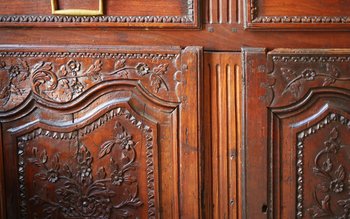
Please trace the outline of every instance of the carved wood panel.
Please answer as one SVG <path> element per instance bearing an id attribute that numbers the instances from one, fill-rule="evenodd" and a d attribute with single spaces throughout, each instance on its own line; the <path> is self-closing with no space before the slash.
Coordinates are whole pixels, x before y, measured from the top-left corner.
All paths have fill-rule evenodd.
<path id="1" fill-rule="evenodd" d="M 11 1 L 3 0 L 1 5 L 5 6 L 0 9 L 0 25 L 3 26 L 68 26 L 79 26 L 92 27 L 96 26 L 113 27 L 156 27 L 179 28 L 195 28 L 199 26 L 198 17 L 198 0 L 192 0 L 180 1 L 166 0 L 159 1 L 155 0 L 148 1 L 132 0 L 127 1 L 109 0 L 103 0 L 104 15 L 100 16 L 79 16 L 57 15 L 52 15 L 51 10 L 51 1 L 35 1 L 15 0 Z M 74 9 L 97 10 L 98 6 L 98 0 L 88 0 L 84 1 L 72 0 L 68 1 L 62 0 L 57 0 L 59 9 Z"/>
<path id="2" fill-rule="evenodd" d="M 181 215 L 199 218 L 200 197 L 199 164 L 198 121 L 195 115 L 199 115 L 198 103 L 199 99 L 198 88 L 201 48 L 193 47 L 183 49 L 176 47 L 162 47 L 148 48 L 144 47 L 90 48 L 77 47 L 73 48 L 28 46 L 27 48 L 4 47 L 0 49 L 1 77 L 1 110 L 2 144 L 3 154 L 1 162 L 6 176 L 1 184 L 7 189 L 1 193 L 4 212 L 7 218 L 177 218 Z M 183 170 L 184 165 L 192 170 Z"/>
<path id="3" fill-rule="evenodd" d="M 239 114 L 240 110 L 241 80 L 241 54 L 229 52 L 205 52 L 204 57 L 204 97 L 206 101 L 203 103 L 204 121 L 205 127 L 203 131 L 204 139 L 204 150 L 205 168 L 204 172 L 206 201 L 204 206 L 205 212 L 205 218 L 241 218 L 240 208 L 241 204 L 241 174 L 240 161 L 241 155 L 240 146 L 241 142 L 240 133 L 240 119 Z"/>
<path id="4" fill-rule="evenodd" d="M 246 75 L 245 106 L 247 110 L 245 117 L 245 143 L 247 147 L 247 155 L 246 159 L 247 171 L 246 186 L 253 189 L 247 192 L 248 214 L 254 213 L 264 218 L 266 213 L 271 218 L 348 218 L 348 170 L 350 166 L 348 161 L 349 145 L 349 107 L 350 91 L 348 83 L 350 65 L 348 61 L 349 50 L 300 50 L 284 49 L 274 50 L 266 54 L 263 50 L 255 50 L 247 51 L 245 56 L 247 62 Z M 266 182 L 268 190 L 257 198 L 253 193 L 263 188 L 253 181 L 257 177 Z M 262 158 L 256 158 L 257 154 L 268 154 Z M 260 171 L 253 169 L 258 165 L 263 167 Z M 260 98 L 252 98 L 251 95 L 256 95 Z M 253 118 L 255 123 L 249 123 Z"/>
<path id="5" fill-rule="evenodd" d="M 349 1 L 320 1 L 314 0 L 304 1 L 282 0 L 284 1 L 270 0 L 266 1 L 256 0 L 245 0 L 247 13 L 246 22 L 246 28 L 263 28 L 267 29 L 274 28 L 287 29 L 291 28 L 296 29 L 310 28 L 331 29 L 345 29 L 349 27 L 350 19 L 348 11 L 349 11 Z"/>

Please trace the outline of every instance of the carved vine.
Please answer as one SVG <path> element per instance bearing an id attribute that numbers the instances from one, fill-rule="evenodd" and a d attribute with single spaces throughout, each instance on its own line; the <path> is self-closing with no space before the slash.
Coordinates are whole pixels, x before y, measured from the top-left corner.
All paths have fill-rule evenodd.
<path id="1" fill-rule="evenodd" d="M 110 73 L 106 73 L 109 75 L 116 75 L 121 78 L 128 78 L 129 76 L 129 70 L 131 70 L 135 71 L 138 76 L 144 77 L 149 76 L 149 80 L 151 83 L 151 88 L 152 86 L 154 92 L 157 94 L 162 87 L 168 91 L 169 91 L 169 88 L 166 81 L 164 80 L 163 75 L 167 72 L 168 64 L 161 64 L 155 67 L 151 70 L 149 66 L 147 64 L 143 63 L 138 63 L 137 65 L 133 66 L 128 66 L 126 65 L 126 61 L 127 60 L 123 59 L 115 62 L 114 71 Z"/>
<path id="2" fill-rule="evenodd" d="M 3 106 L 7 104 L 11 97 L 12 96 L 20 96 L 24 94 L 25 90 L 19 87 L 19 83 L 20 83 L 26 80 L 29 76 L 29 66 L 27 62 L 20 59 L 17 59 L 17 64 L 13 65 L 9 65 L 4 61 L 0 61 L 0 71 L 6 71 L 8 75 L 8 79 L 5 83 L 4 81 L 3 87 L 0 87 L 0 105 Z"/>
<path id="3" fill-rule="evenodd" d="M 350 217 L 350 193 L 348 199 L 344 200 L 339 200 L 336 202 L 339 206 L 343 207 L 344 213 L 341 215 L 336 215 L 331 207 L 332 198 L 332 194 L 343 193 L 346 186 L 349 186 L 349 183 L 344 179 L 349 176 L 345 168 L 342 164 L 335 166 L 337 162 L 335 157 L 341 149 L 345 147 L 346 145 L 341 144 L 338 128 L 333 128 L 328 138 L 324 143 L 324 147 L 316 156 L 314 162 L 313 173 L 322 179 L 322 182 L 316 186 L 313 195 L 315 203 L 312 208 L 308 208 L 313 218 L 325 217 L 325 216 L 334 218 L 345 219 Z"/>
<path id="4" fill-rule="evenodd" d="M 157 93 L 162 89 L 169 91 L 169 85 L 165 79 L 165 75 L 168 70 L 168 64 L 164 63 L 151 67 L 144 62 L 140 62 L 134 65 L 127 65 L 125 58 L 115 60 L 114 69 L 110 72 L 106 73 L 102 73 L 103 62 L 99 59 L 95 60 L 86 70 L 83 70 L 83 65 L 75 59 L 72 59 L 55 69 L 54 63 L 45 61 L 39 62 L 31 66 L 25 61 L 18 59 L 18 64 L 13 65 L 9 65 L 2 61 L 0 63 L 0 70 L 6 71 L 9 76 L 9 80 L 0 87 L 0 105 L 5 106 L 13 95 L 20 96 L 26 94 L 31 90 L 37 95 L 49 100 L 56 102 L 68 102 L 82 94 L 82 92 L 86 90 L 93 85 L 103 80 L 104 76 L 115 76 L 111 79 L 123 79 L 136 78 L 140 80 L 144 78 L 148 80 L 153 92 Z M 164 59 L 170 59 L 175 57 L 169 56 L 160 57 L 156 56 L 150 56 L 147 58 Z M 31 89 L 26 87 L 31 83 Z M 130 77 L 131 72 L 135 73 Z M 120 57 L 125 57 L 125 55 L 121 55 Z M 19 86 L 22 81 L 23 83 Z"/>
<path id="5" fill-rule="evenodd" d="M 82 71 L 82 64 L 76 60 L 72 59 L 65 64 L 60 66 L 57 72 L 54 71 L 53 63 L 49 62 L 40 62 L 34 65 L 31 70 L 31 77 L 32 89 L 34 93 L 45 98 L 59 102 L 66 102 L 71 100 L 77 96 L 85 90 L 85 84 L 79 79 L 84 78 L 88 78 L 96 81 L 100 80 L 100 72 L 102 68 L 102 64 L 101 60 L 96 60 L 86 71 Z"/>
<path id="6" fill-rule="evenodd" d="M 290 68 L 285 66 L 281 67 L 276 67 L 276 70 L 269 74 L 266 82 L 262 82 L 260 86 L 266 89 L 266 94 L 259 98 L 263 101 L 269 106 L 275 103 L 275 99 L 279 97 L 289 93 L 296 100 L 300 99 L 304 93 L 305 89 L 309 86 L 308 83 L 317 81 L 317 83 L 322 82 L 322 84 L 316 86 L 328 87 L 332 85 L 339 81 L 350 81 L 350 77 L 341 77 L 341 71 L 333 62 L 350 62 L 350 57 L 310 57 L 304 56 L 300 57 L 280 56 L 274 56 L 273 59 L 275 66 L 277 61 L 283 63 L 290 62 L 294 64 L 297 62 L 304 64 L 316 63 L 320 62 L 322 69 L 318 69 L 310 67 L 305 68 L 299 72 Z"/>
<path id="7" fill-rule="evenodd" d="M 38 194 L 30 198 L 30 202 L 36 205 L 42 205 L 44 214 L 45 213 L 49 219 L 55 212 L 59 212 L 65 217 L 109 218 L 112 212 L 116 213 L 121 217 L 126 217 L 130 216 L 127 208 L 136 208 L 142 205 L 141 201 L 138 197 L 138 187 L 136 177 L 131 175 L 130 170 L 137 168 L 136 162 L 136 152 L 135 148 L 137 143 L 132 140 L 132 137 L 124 127 L 118 122 L 115 123 L 116 138 L 108 141 L 101 145 L 98 159 L 104 159 L 111 151 L 114 146 L 119 145 L 120 156 L 121 156 L 120 162 L 116 162 L 114 157 L 109 157 L 110 163 L 109 168 L 99 167 L 97 172 L 94 176 L 92 169 L 93 158 L 91 154 L 85 146 L 79 142 L 79 136 L 83 136 L 98 128 L 116 116 L 123 117 L 138 129 L 142 130 L 143 134 L 146 139 L 146 150 L 147 158 L 146 162 L 148 205 L 148 218 L 154 218 L 155 214 L 154 170 L 153 157 L 153 140 L 151 128 L 135 118 L 128 110 L 121 108 L 116 108 L 106 113 L 97 120 L 79 130 L 67 133 L 54 132 L 46 130 L 40 128 L 33 131 L 20 137 L 18 143 L 19 176 L 20 210 L 22 217 L 26 217 L 27 213 L 25 175 L 26 161 L 37 166 L 41 170 L 35 176 L 35 180 L 41 180 L 46 181 L 50 184 L 54 184 L 58 185 L 55 190 L 56 200 L 48 200 L 45 195 Z M 32 149 L 32 153 L 31 157 L 25 159 L 24 153 L 27 142 L 40 136 L 45 136 L 56 139 L 71 139 L 77 142 L 76 152 L 72 162 L 61 163 L 59 152 L 49 156 L 45 148 L 39 152 L 35 145 Z M 125 185 L 133 187 L 126 190 L 128 197 L 119 203 L 112 203 L 111 198 L 118 196 L 112 189 L 114 186 L 119 187 Z M 117 145 L 108 144 L 112 142 Z"/>
<path id="8" fill-rule="evenodd" d="M 329 218 L 346 219 L 350 217 L 350 191 L 348 194 L 348 198 L 335 200 L 334 194 L 344 194 L 350 185 L 350 178 L 345 168 L 337 159 L 337 154 L 345 147 L 349 147 L 349 146 L 342 144 L 340 139 L 340 135 L 337 127 L 334 127 L 327 138 L 324 142 L 322 149 L 316 154 L 314 161 L 313 173 L 322 180 L 321 183 L 317 184 L 313 192 L 314 205 L 310 208 L 307 209 L 313 218 L 322 218 L 326 217 Z M 314 134 L 319 130 L 332 122 L 339 122 L 343 125 L 348 126 L 350 121 L 344 117 L 333 113 L 330 113 L 327 117 L 317 124 L 298 134 L 297 153 L 297 218 L 302 218 L 304 214 L 303 199 L 304 201 L 303 194 L 304 190 L 303 183 L 304 162 L 303 157 L 304 140 L 309 136 Z M 342 211 L 344 212 L 336 214 L 332 208 L 330 203 L 335 203 L 344 210 Z"/>
<path id="9" fill-rule="evenodd" d="M 323 78 L 323 82 L 322 86 L 328 86 L 335 83 L 337 81 L 350 81 L 350 77 L 346 78 L 339 77 L 340 73 L 340 71 L 338 68 L 331 64 L 327 63 L 326 66 L 325 72 L 322 72 L 309 68 L 304 69 L 301 73 L 297 73 L 293 70 L 289 68 L 284 67 L 280 68 L 283 77 L 287 83 L 287 84 L 282 92 L 282 96 L 283 95 L 288 92 L 289 92 L 296 98 L 300 98 L 300 95 L 305 82 L 308 81 L 313 81 L 319 78 Z"/>

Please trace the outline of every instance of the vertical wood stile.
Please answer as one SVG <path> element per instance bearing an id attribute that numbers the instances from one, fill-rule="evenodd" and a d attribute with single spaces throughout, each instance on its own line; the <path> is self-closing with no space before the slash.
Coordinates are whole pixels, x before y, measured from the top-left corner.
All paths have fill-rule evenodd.
<path id="1" fill-rule="evenodd" d="M 206 164 L 204 177 L 206 178 L 205 185 L 206 194 L 212 192 L 205 201 L 206 218 L 238 218 L 239 183 L 238 166 L 238 145 L 240 141 L 237 132 L 239 126 L 239 106 L 238 97 L 240 93 L 239 87 L 240 67 L 240 55 L 237 53 L 205 53 L 205 67 L 204 96 L 206 97 L 204 107 L 209 109 L 204 109 L 204 122 L 205 162 Z M 210 131 L 206 130 L 211 127 Z"/>

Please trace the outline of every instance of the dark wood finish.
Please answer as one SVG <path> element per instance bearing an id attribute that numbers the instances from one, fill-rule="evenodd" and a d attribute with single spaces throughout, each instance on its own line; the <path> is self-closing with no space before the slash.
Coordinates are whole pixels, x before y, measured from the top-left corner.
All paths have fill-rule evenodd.
<path id="1" fill-rule="evenodd" d="M 149 0 L 145 1 L 139 0 L 132 0 L 124 1 L 112 0 L 104 1 L 104 16 L 60 16 L 51 14 L 51 0 L 39 1 L 15 0 L 11 1 L 1 0 L 0 17 L 0 26 L 61 26 L 79 26 L 92 27 L 96 26 L 111 27 L 156 27 L 179 28 L 194 28 L 198 27 L 198 0 L 161 0 Z M 98 6 L 98 0 L 88 0 L 84 1 L 72 0 L 58 0 L 59 9 L 80 9 L 97 10 Z"/>
<path id="2" fill-rule="evenodd" d="M 207 164 L 204 169 L 204 175 L 206 192 L 206 204 L 204 208 L 206 211 L 206 218 L 237 218 L 240 213 L 239 206 L 241 206 L 240 179 L 237 174 L 240 170 L 240 148 L 236 148 L 240 143 L 240 137 L 239 133 L 240 127 L 240 119 L 238 115 L 240 108 L 241 61 L 240 53 L 221 52 L 221 53 L 204 53 L 204 90 L 205 102 L 203 107 L 204 113 L 203 124 L 204 122 L 204 156 Z"/>
<path id="3" fill-rule="evenodd" d="M 333 1 L 301 0 L 297 1 L 291 0 L 268 0 L 264 1 L 258 0 L 245 0 L 247 8 L 246 27 L 249 28 L 280 28 L 284 29 L 289 28 L 296 28 L 294 29 L 306 28 L 341 29 L 345 29 L 349 28 L 350 18 L 349 9 L 349 1 L 345 1 L 337 0 Z"/>
<path id="4" fill-rule="evenodd" d="M 134 218 L 227 218 L 244 219 L 341 218 L 347 209 L 348 181 L 348 149 L 349 89 L 348 80 L 350 46 L 348 1 L 236 0 L 172 0 L 129 1 L 105 0 L 105 16 L 97 17 L 51 16 L 50 1 L 0 0 L 0 80 L 0 208 L 1 218 L 17 218 L 25 214 L 30 218 L 49 216 L 59 218 L 98 216 L 122 219 L 128 213 Z M 74 180 L 81 184 L 95 183 L 99 193 L 93 199 L 99 203 L 87 205 L 75 198 L 63 187 L 65 177 L 71 180 L 84 170 L 87 175 Z M 81 8 L 96 9 L 98 0 L 59 0 L 59 9 Z M 113 168 L 126 169 L 136 164 L 119 176 Z M 68 202 L 72 206 L 74 211 L 64 211 Z M 52 201 L 50 205 L 42 203 L 44 198 Z M 31 196 L 37 203 L 29 202 Z M 115 208 L 110 207 L 113 201 Z"/>
<path id="5" fill-rule="evenodd" d="M 267 214 L 269 218 L 335 218 L 348 217 L 348 170 L 350 166 L 348 159 L 349 107 L 349 64 L 350 56 L 349 50 L 305 50 L 281 49 L 272 51 L 266 54 L 260 50 L 246 50 L 245 58 L 246 68 L 246 76 L 245 105 L 246 109 L 245 120 L 246 169 L 247 207 L 247 217 L 258 218 L 259 213 L 263 219 L 263 213 Z M 256 185 L 256 179 L 260 179 L 261 183 Z M 255 122 L 249 122 L 253 117 Z"/>
<path id="6" fill-rule="evenodd" d="M 63 218 L 99 218 L 121 218 L 126 217 L 153 218 L 199 218 L 201 190 L 200 186 L 199 133 L 198 109 L 201 56 L 201 49 L 197 47 L 189 47 L 182 50 L 178 47 L 112 47 L 33 47 L 4 47 L 0 48 L 1 92 L 1 119 L 4 180 L 1 189 L 7 218 Z"/>

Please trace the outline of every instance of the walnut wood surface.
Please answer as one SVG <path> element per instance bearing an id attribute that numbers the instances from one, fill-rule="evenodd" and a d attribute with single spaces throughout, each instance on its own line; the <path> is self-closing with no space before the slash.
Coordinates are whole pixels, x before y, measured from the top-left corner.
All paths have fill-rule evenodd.
<path id="1" fill-rule="evenodd" d="M 235 218 L 239 219 L 282 218 L 344 218 L 348 207 L 348 169 L 349 79 L 349 5 L 347 1 L 237 0 L 175 0 L 127 1 L 105 0 L 105 17 L 51 17 L 49 1 L 0 0 L 0 155 L 0 194 L 1 218 L 42 218 L 47 215 L 52 218 L 97 218 L 122 218 L 130 214 L 132 218 Z M 84 188 L 93 185 L 100 192 L 88 204 L 70 193 L 62 186 L 70 180 Z M 59 7 L 63 9 L 76 8 L 88 9 L 97 8 L 96 0 L 77 1 L 59 0 Z M 72 211 L 67 210 L 68 204 L 74 206 Z"/>
<path id="2" fill-rule="evenodd" d="M 177 47 L 97 47 L 84 48 L 49 47 L 0 47 L 1 94 L 0 113 L 2 132 L 3 167 L 4 175 L 1 185 L 3 210 L 2 214 L 4 218 L 72 218 L 175 218 L 184 217 L 199 218 L 200 200 L 200 162 L 199 157 L 200 145 L 198 137 L 200 133 L 198 115 L 199 88 L 201 59 L 201 47 L 188 47 L 184 49 Z"/>
<path id="3" fill-rule="evenodd" d="M 350 50 L 337 50 L 277 49 L 267 53 L 263 50 L 246 49 L 245 54 L 246 72 L 245 76 L 246 86 L 244 98 L 245 104 L 245 125 L 246 165 L 247 217 L 262 218 L 294 218 L 348 218 L 348 206 L 349 198 L 347 177 L 350 166 L 348 159 L 349 141 L 349 83 L 350 78 L 349 71 Z M 250 122 L 254 118 L 254 123 Z"/>
<path id="4" fill-rule="evenodd" d="M 240 148 L 237 147 L 241 141 L 239 132 L 240 128 L 240 120 L 239 116 L 240 106 L 241 66 L 240 57 L 240 53 L 218 52 L 209 52 L 204 54 L 204 85 L 206 89 L 204 89 L 204 94 L 206 102 L 203 107 L 204 115 L 204 145 L 205 150 L 204 154 L 206 162 L 204 178 L 207 184 L 205 186 L 207 194 L 205 204 L 206 218 L 237 218 L 241 213 L 239 207 L 241 204 L 241 195 L 238 189 L 241 185 L 240 179 L 238 175 L 241 163 L 240 156 L 241 158 Z"/>

